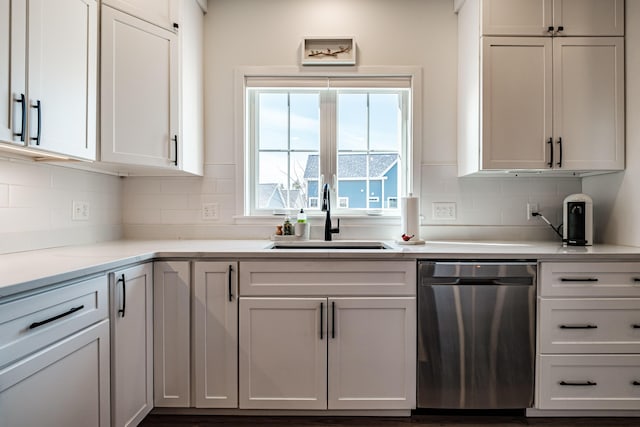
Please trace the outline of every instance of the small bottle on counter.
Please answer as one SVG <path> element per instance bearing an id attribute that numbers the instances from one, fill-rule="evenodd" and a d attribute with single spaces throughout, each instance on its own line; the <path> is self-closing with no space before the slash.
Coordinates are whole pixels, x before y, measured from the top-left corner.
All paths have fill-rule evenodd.
<path id="1" fill-rule="evenodd" d="M 293 225 L 290 220 L 290 218 L 288 215 L 285 219 L 283 226 L 283 234 L 286 235 L 294 235 L 294 230 Z"/>
<path id="2" fill-rule="evenodd" d="M 306 223 L 307 219 L 307 218 L 306 214 L 302 208 L 301 207 L 300 211 L 297 216 L 297 223 Z"/>
<path id="3" fill-rule="evenodd" d="M 278 235 L 283 235 L 283 227 L 282 225 L 278 225 L 276 226 L 276 230 L 275 234 Z"/>

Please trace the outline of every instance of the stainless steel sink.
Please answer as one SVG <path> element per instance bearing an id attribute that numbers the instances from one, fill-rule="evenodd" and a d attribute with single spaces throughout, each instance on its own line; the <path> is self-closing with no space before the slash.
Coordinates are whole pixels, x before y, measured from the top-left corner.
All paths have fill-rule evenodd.
<path id="1" fill-rule="evenodd" d="M 280 241 L 274 243 L 266 248 L 275 249 L 328 249 L 351 250 L 384 250 L 392 248 L 383 242 L 377 241 Z"/>

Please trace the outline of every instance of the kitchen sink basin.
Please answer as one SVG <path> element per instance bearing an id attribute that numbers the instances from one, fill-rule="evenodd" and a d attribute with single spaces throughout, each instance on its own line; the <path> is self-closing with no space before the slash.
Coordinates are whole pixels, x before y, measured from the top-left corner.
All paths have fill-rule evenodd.
<path id="1" fill-rule="evenodd" d="M 391 247 L 384 243 L 379 241 L 282 241 L 274 243 L 267 248 L 274 249 L 320 249 L 361 250 L 380 250 L 391 249 Z"/>

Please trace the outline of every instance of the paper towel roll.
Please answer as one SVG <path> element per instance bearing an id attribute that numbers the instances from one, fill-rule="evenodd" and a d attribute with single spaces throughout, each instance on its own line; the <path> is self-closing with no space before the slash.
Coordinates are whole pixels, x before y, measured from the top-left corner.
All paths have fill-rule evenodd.
<path id="1" fill-rule="evenodd" d="M 414 235 L 413 240 L 420 240 L 420 231 L 419 224 L 420 226 L 419 209 L 419 198 L 411 195 L 408 197 L 402 197 L 400 201 L 401 225 L 400 235 L 405 234 L 410 235 L 408 236 Z"/>

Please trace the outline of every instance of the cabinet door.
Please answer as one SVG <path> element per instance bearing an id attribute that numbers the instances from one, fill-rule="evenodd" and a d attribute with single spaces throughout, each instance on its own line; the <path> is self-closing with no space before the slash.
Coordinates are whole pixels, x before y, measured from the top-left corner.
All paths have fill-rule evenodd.
<path id="1" fill-rule="evenodd" d="M 108 162 L 174 168 L 177 163 L 176 148 L 178 95 L 177 88 L 178 80 L 176 34 L 106 6 L 102 8 L 101 99 L 101 160 Z"/>
<path id="2" fill-rule="evenodd" d="M 194 357 L 195 369 L 194 373 L 195 391 L 194 402 L 196 408 L 237 408 L 237 334 L 238 322 L 237 275 L 238 267 L 237 262 L 196 262 L 194 269 L 194 302 L 193 307 Z"/>
<path id="3" fill-rule="evenodd" d="M 548 142 L 552 136 L 552 39 L 540 37 L 530 38 L 484 37 L 482 49 L 482 162 L 484 170 L 527 169 L 542 169 L 549 168 L 550 146 Z"/>
<path id="4" fill-rule="evenodd" d="M 326 310 L 327 300 L 323 298 L 245 298 L 239 300 L 239 405 L 241 409 L 327 409 L 327 333 Z"/>
<path id="5" fill-rule="evenodd" d="M 416 379 L 416 301 L 414 297 L 401 298 L 329 298 L 329 312 L 328 409 L 415 409 Z"/>
<path id="6" fill-rule="evenodd" d="M 154 402 L 156 407 L 189 407 L 190 402 L 190 265 L 187 261 L 154 262 L 154 321 Z"/>
<path id="7" fill-rule="evenodd" d="M 153 317 L 152 296 L 152 264 L 148 263 L 109 274 L 112 299 L 111 319 L 112 347 L 111 345 L 113 403 L 112 408 L 113 427 L 137 426 L 153 407 L 153 336 L 152 321 Z"/>
<path id="8" fill-rule="evenodd" d="M 26 0 L 0 0 L 0 141 L 9 142 L 14 142 L 19 145 L 26 145 L 26 111 L 27 106 L 26 95 Z M 23 111 L 25 119 L 22 121 Z"/>
<path id="9" fill-rule="evenodd" d="M 554 38 L 554 103 L 555 167 L 570 170 L 620 170 L 624 168 L 624 44 L 621 37 L 593 38 L 572 38 Z"/>
<path id="10" fill-rule="evenodd" d="M 176 29 L 173 24 L 178 22 L 177 17 L 178 2 L 183 0 L 103 0 L 103 4 L 108 5 L 132 15 L 136 17 L 164 28 L 172 30 Z"/>
<path id="11" fill-rule="evenodd" d="M 624 0 L 555 0 L 553 7 L 553 18 L 555 29 L 562 25 L 563 29 L 559 34 L 569 36 L 624 36 Z"/>
<path id="12" fill-rule="evenodd" d="M 109 321 L 106 319 L 0 370 L 0 426 L 89 427 L 110 427 L 109 406 Z"/>
<path id="13" fill-rule="evenodd" d="M 97 0 L 62 0 L 53 2 L 49 0 L 30 0 L 28 10 L 28 72 L 30 145 L 40 149 L 91 160 L 96 159 L 97 22 Z"/>
<path id="14" fill-rule="evenodd" d="M 515 35 L 520 36 L 524 35 L 537 36 L 549 34 L 548 28 L 552 25 L 552 0 L 482 0 L 482 35 Z"/>

